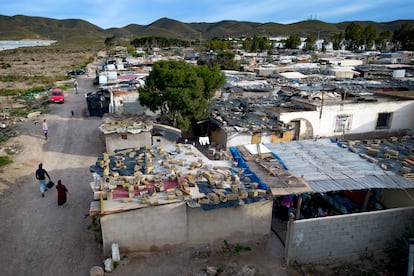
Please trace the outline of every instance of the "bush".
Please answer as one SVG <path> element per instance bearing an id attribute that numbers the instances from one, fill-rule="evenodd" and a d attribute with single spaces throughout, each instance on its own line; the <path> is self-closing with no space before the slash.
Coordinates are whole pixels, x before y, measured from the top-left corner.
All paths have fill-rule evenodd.
<path id="1" fill-rule="evenodd" d="M 0 156 L 0 166 L 4 166 L 9 164 L 13 162 L 12 161 L 9 156 Z"/>

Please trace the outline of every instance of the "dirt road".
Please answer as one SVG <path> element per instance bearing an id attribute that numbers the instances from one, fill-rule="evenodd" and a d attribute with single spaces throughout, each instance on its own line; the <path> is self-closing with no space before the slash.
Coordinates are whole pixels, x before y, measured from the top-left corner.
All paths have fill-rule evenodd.
<path id="1" fill-rule="evenodd" d="M 65 92 L 66 100 L 64 104 L 50 104 L 50 114 L 44 114 L 35 120 L 47 119 L 49 128 L 49 139 L 45 141 L 40 124 L 35 124 L 30 119 L 17 126 L 20 135 L 9 142 L 22 145 L 22 153 L 14 157 L 14 163 L 6 167 L 0 174 L 0 182 L 9 187 L 0 198 L 0 274 L 13 276 L 18 275 L 88 275 L 92 265 L 102 265 L 101 247 L 94 239 L 94 232 L 88 229 L 92 219 L 88 216 L 89 206 L 92 195 L 89 183 L 92 179 L 88 168 L 104 150 L 104 145 L 97 127 L 101 122 L 101 118 L 85 116 L 87 111 L 84 93 L 93 91 L 92 79 L 83 78 L 79 79 L 79 93 L 75 94 L 72 90 Z M 62 208 L 57 206 L 57 193 L 54 187 L 46 193 L 44 198 L 41 197 L 38 184 L 35 178 L 35 171 L 39 163 L 43 163 L 44 167 L 49 173 L 55 183 L 60 178 L 70 192 L 67 204 Z M 71 117 L 71 110 L 74 110 L 74 118 Z"/>
<path id="2" fill-rule="evenodd" d="M 95 232 L 89 228 L 92 220 L 88 215 L 92 192 L 88 184 L 93 180 L 88 168 L 104 150 L 103 138 L 98 128 L 102 118 L 88 116 L 84 94 L 95 89 L 92 78 L 79 78 L 79 94 L 75 94 L 73 90 L 65 92 L 65 104 L 50 104 L 51 112 L 35 119 L 40 123 L 43 118 L 47 118 L 49 129 L 48 141 L 44 140 L 41 125 L 28 120 L 17 126 L 19 135 L 8 142 L 22 145 L 21 153 L 14 157 L 14 163 L 4 168 L 0 175 L 0 185 L 8 187 L 0 197 L 0 276 L 39 275 L 52 276 L 59 275 L 89 275 L 90 268 L 96 265 L 103 267 L 103 261 L 107 256 L 102 256 L 102 247 L 95 239 Z M 222 248 L 224 245 L 210 245 L 188 248 L 180 248 L 164 252 L 140 253 L 122 255 L 122 261 L 110 275 L 204 275 L 207 267 L 214 266 L 225 271 L 219 275 L 299 275 L 294 268 L 288 268 L 283 261 L 283 246 L 273 233 L 259 241 L 245 244 L 250 249 L 236 254 L 231 254 Z M 57 193 L 54 187 L 41 197 L 38 184 L 35 178 L 35 171 L 41 162 L 55 183 L 60 178 L 70 192 L 66 205 L 62 208 L 57 206 Z M 74 118 L 70 115 L 74 110 Z"/>

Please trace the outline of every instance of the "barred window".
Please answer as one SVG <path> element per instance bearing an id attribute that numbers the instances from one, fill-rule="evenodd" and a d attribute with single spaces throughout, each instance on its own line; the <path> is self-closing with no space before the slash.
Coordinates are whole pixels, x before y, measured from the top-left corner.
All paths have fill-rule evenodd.
<path id="1" fill-rule="evenodd" d="M 340 132 L 349 131 L 351 127 L 352 115 L 346 115 L 342 114 L 344 115 L 337 115 L 336 118 L 335 128 L 334 132 Z"/>

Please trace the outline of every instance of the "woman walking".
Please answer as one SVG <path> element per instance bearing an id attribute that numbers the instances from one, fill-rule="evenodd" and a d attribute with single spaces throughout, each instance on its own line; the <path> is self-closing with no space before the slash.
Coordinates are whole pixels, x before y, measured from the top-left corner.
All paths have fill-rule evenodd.
<path id="1" fill-rule="evenodd" d="M 58 199 L 57 197 L 57 200 L 58 206 L 61 206 L 66 203 L 67 197 L 66 195 L 68 192 L 67 188 L 62 183 L 60 179 L 59 178 L 58 183 L 56 186 Z"/>

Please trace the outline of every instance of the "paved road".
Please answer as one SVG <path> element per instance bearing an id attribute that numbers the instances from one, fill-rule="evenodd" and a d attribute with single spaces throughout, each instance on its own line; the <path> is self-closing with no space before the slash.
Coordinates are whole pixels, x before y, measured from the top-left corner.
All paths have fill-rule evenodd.
<path id="1" fill-rule="evenodd" d="M 88 229 L 92 219 L 87 216 L 92 193 L 88 183 L 93 180 L 88 167 L 96 161 L 96 157 L 104 151 L 103 140 L 98 128 L 102 118 L 88 116 L 84 94 L 94 90 L 92 78 L 79 78 L 79 93 L 75 94 L 73 90 L 65 92 L 66 100 L 64 104 L 50 104 L 50 113 L 42 115 L 39 119 L 47 118 L 49 129 L 49 140 L 45 141 L 39 124 L 35 124 L 28 120 L 17 127 L 20 135 L 13 140 L 23 145 L 23 153 L 16 157 L 16 161 L 0 174 L 0 181 L 7 183 L 10 187 L 0 198 L 0 275 L 54 275 L 89 275 L 90 268 L 95 265 L 102 265 L 103 257 L 101 247 L 94 239 L 94 232 Z M 59 178 L 65 184 L 70 192 L 68 196 L 68 203 L 62 208 L 57 206 L 57 195 L 55 187 L 46 192 L 46 196 L 42 199 L 34 173 L 40 161 L 56 183 Z M 71 110 L 74 110 L 74 117 L 71 116 Z"/>

